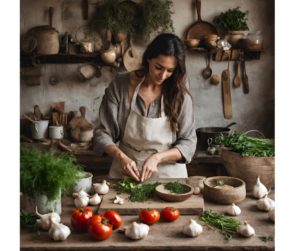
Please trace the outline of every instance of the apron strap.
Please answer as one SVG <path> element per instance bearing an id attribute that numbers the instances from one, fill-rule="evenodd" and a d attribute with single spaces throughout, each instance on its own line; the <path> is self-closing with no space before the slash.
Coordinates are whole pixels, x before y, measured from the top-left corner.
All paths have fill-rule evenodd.
<path id="1" fill-rule="evenodd" d="M 131 110 L 134 110 L 136 102 L 137 95 L 140 87 L 144 80 L 145 80 L 145 75 L 139 84 L 138 84 L 134 92 L 131 104 Z"/>
<path id="2" fill-rule="evenodd" d="M 164 101 L 164 97 L 162 94 L 161 101 L 161 117 L 165 117 Z"/>

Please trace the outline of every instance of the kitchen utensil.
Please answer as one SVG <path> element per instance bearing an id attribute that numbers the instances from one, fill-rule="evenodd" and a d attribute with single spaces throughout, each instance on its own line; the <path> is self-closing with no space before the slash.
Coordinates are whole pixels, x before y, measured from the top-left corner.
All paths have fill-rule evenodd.
<path id="1" fill-rule="evenodd" d="M 48 25 L 42 26 L 38 26 L 31 29 L 26 33 L 34 36 L 37 41 L 37 45 L 34 50 L 34 52 L 38 53 L 41 55 L 46 55 L 57 54 L 59 51 L 59 44 L 58 33 L 56 29 L 52 27 L 52 23 L 53 13 L 54 9 L 51 6 L 49 10 L 50 18 L 50 26 Z M 26 36 L 24 36 L 21 42 L 22 45 L 22 43 Z"/>
<path id="2" fill-rule="evenodd" d="M 204 42 L 205 47 L 210 50 L 213 50 L 217 48 L 216 39 L 205 39 Z"/>
<path id="3" fill-rule="evenodd" d="M 240 153 L 233 152 L 228 148 L 222 146 L 221 157 L 224 165 L 229 175 L 230 176 L 238 178 L 243 180 L 246 184 L 246 191 L 251 193 L 254 185 L 255 185 L 257 176 L 260 176 L 260 181 L 265 185 L 268 190 L 273 186 L 275 179 L 275 157 L 244 157 L 240 156 Z"/>
<path id="4" fill-rule="evenodd" d="M 41 120 L 41 112 L 38 105 L 35 105 L 34 108 L 34 114 L 37 119 L 37 120 Z"/>
<path id="5" fill-rule="evenodd" d="M 39 120 L 41 121 L 36 121 L 32 122 L 31 126 L 32 138 L 37 140 L 42 139 L 48 138 L 48 126 L 49 120 Z"/>
<path id="6" fill-rule="evenodd" d="M 208 65 L 206 69 L 204 69 L 203 74 L 204 78 L 207 79 L 211 77 L 212 73 L 212 69 L 210 67 L 210 58 L 211 56 L 209 52 L 208 54 Z"/>
<path id="7" fill-rule="evenodd" d="M 53 112 L 52 115 L 53 125 L 58 125 L 56 126 L 60 125 L 59 120 L 59 112 Z"/>
<path id="8" fill-rule="evenodd" d="M 188 184 L 194 187 L 197 186 L 195 187 L 200 187 L 201 192 L 203 193 L 204 185 L 203 181 L 207 178 L 204 176 L 189 176 L 187 179 L 187 184 Z"/>
<path id="9" fill-rule="evenodd" d="M 220 83 L 220 79 L 219 76 L 215 75 L 214 74 L 211 78 L 211 82 L 215 85 L 218 85 Z"/>
<path id="10" fill-rule="evenodd" d="M 184 41 L 185 45 L 190 48 L 194 48 L 198 47 L 199 43 L 200 43 L 200 39 L 188 39 Z"/>
<path id="11" fill-rule="evenodd" d="M 196 129 L 197 141 L 197 147 L 199 150 L 202 149 L 207 149 L 208 146 L 207 141 L 210 138 L 214 139 L 213 140 L 222 133 L 224 135 L 228 135 L 231 126 L 237 124 L 234 122 L 232 123 L 231 123 L 225 127 L 203 127 Z M 214 142 L 215 141 L 211 142 L 214 143 Z"/>
<path id="12" fill-rule="evenodd" d="M 72 193 L 76 193 L 82 188 L 86 193 L 90 193 L 92 189 L 92 180 L 93 174 L 89 172 L 82 172 L 79 174 L 83 174 L 85 178 L 82 179 L 78 181 L 76 181 L 76 185 L 72 186 L 69 192 L 70 195 L 72 195 Z"/>
<path id="13" fill-rule="evenodd" d="M 181 194 L 175 194 L 171 193 L 171 191 L 165 189 L 163 184 L 158 186 L 155 189 L 155 193 L 162 199 L 166 201 L 173 202 L 179 202 L 184 201 L 191 197 L 193 194 L 194 190 L 193 186 L 187 184 L 183 184 L 183 185 L 187 190 L 188 188 L 188 192 Z"/>
<path id="14" fill-rule="evenodd" d="M 232 48 L 236 48 L 240 39 L 244 37 L 244 31 L 225 31 L 225 39 L 231 44 Z"/>
<path id="15" fill-rule="evenodd" d="M 86 54 L 94 53 L 94 44 L 91 42 L 81 42 L 80 45 L 80 52 Z"/>
<path id="16" fill-rule="evenodd" d="M 31 53 L 36 47 L 37 46 L 37 42 L 36 38 L 32 35 L 30 34 L 26 34 L 22 39 L 21 45 L 21 49 L 25 52 L 27 53 Z"/>
<path id="17" fill-rule="evenodd" d="M 127 71 L 130 72 L 140 69 L 142 62 L 142 58 L 139 54 L 139 53 L 134 50 L 131 46 L 131 36 L 129 33 L 128 37 L 129 41 L 129 46 L 127 50 L 124 55 L 123 60 L 124 65 Z"/>
<path id="18" fill-rule="evenodd" d="M 244 181 L 240 179 L 232 177 L 224 176 L 213 176 L 215 177 L 210 177 L 205 179 L 204 182 L 204 195 L 205 199 L 208 199 L 214 202 L 221 204 L 229 204 L 242 202 L 245 199 L 246 195 L 246 185 Z M 234 187 L 235 188 L 229 189 L 220 189 L 216 188 L 211 184 L 212 180 L 216 180 L 221 183 Z"/>
<path id="19" fill-rule="evenodd" d="M 52 139 L 62 139 L 63 137 L 63 126 L 49 126 L 49 138 Z"/>
<path id="20" fill-rule="evenodd" d="M 106 32 L 107 39 L 110 43 L 110 45 L 108 49 L 109 50 L 106 50 L 102 52 L 101 53 L 101 57 L 104 62 L 108 64 L 109 64 L 113 63 L 116 59 L 116 53 L 111 42 L 111 32 L 112 31 L 108 30 Z"/>
<path id="21" fill-rule="evenodd" d="M 78 75 L 81 81 L 89 80 L 95 77 L 98 78 L 102 77 L 101 76 L 101 72 L 99 68 L 96 64 L 89 62 L 84 64 L 79 68 L 78 73 Z"/>
<path id="22" fill-rule="evenodd" d="M 196 0 L 197 10 L 198 17 L 198 21 L 191 26 L 188 30 L 186 39 L 200 39 L 200 47 L 204 45 L 204 37 L 211 35 L 216 35 L 218 34 L 217 31 L 213 25 L 207 22 L 201 20 L 201 0 Z"/>
<path id="23" fill-rule="evenodd" d="M 243 62 L 243 73 L 242 77 L 244 90 L 244 93 L 247 94 L 249 93 L 249 88 L 248 77 L 246 73 L 245 59 Z"/>
<path id="24" fill-rule="evenodd" d="M 237 66 L 237 70 L 236 75 L 233 82 L 235 87 L 237 88 L 241 86 L 241 80 L 239 76 L 239 68 L 240 60 L 240 56 L 238 56 Z"/>
<path id="25" fill-rule="evenodd" d="M 228 60 L 228 69 L 224 70 L 222 73 L 222 85 L 223 93 L 224 111 L 224 116 L 227 120 L 228 119 L 232 118 L 232 105 L 231 98 L 230 81 L 229 62 L 229 58 Z"/>
<path id="26" fill-rule="evenodd" d="M 30 112 L 29 115 L 29 116 L 32 120 L 37 121 L 37 119 L 34 114 L 35 113 Z"/>
<path id="27" fill-rule="evenodd" d="M 23 117 L 29 121 L 32 122 L 36 121 L 26 115 L 24 113 Z"/>

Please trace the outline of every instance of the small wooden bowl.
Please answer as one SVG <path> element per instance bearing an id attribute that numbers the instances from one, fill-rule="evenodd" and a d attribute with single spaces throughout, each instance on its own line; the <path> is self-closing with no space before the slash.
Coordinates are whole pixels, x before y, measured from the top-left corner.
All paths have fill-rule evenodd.
<path id="1" fill-rule="evenodd" d="M 184 41 L 185 45 L 190 48 L 197 48 L 200 42 L 200 39 L 188 39 Z"/>
<path id="2" fill-rule="evenodd" d="M 206 47 L 207 48 L 211 50 L 216 49 L 217 45 L 216 44 L 216 40 L 205 40 L 204 43 Z"/>
<path id="3" fill-rule="evenodd" d="M 215 177 L 211 177 L 204 180 L 204 197 L 214 202 L 221 204 L 227 204 L 238 203 L 244 200 L 246 196 L 246 185 L 244 181 L 240 179 L 232 177 L 226 176 L 213 176 Z M 235 188 L 231 189 L 222 189 L 214 188 L 211 184 L 211 180 L 216 180 L 220 181 L 226 185 L 232 186 Z"/>
<path id="4" fill-rule="evenodd" d="M 170 194 L 168 190 L 165 189 L 163 184 L 158 186 L 155 189 L 155 193 L 162 199 L 166 201 L 173 202 L 179 202 L 184 201 L 191 197 L 193 195 L 194 189 L 193 187 L 187 184 L 182 184 L 189 190 L 187 193 L 181 194 Z"/>

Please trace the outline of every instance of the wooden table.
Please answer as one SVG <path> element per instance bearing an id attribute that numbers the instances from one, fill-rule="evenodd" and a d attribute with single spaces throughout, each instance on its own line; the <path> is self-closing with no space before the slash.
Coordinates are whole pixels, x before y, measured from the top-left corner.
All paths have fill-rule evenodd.
<path id="1" fill-rule="evenodd" d="M 74 203 L 71 197 L 64 198 L 62 204 L 62 223 L 70 227 L 72 234 L 63 242 L 55 242 L 49 237 L 48 232 L 41 229 L 36 225 L 31 233 L 29 230 L 21 230 L 20 243 L 21 250 L 82 250 L 207 250 L 211 251 L 232 250 L 256 250 L 275 250 L 275 243 L 271 241 L 263 242 L 258 238 L 261 236 L 275 235 L 275 224 L 267 218 L 269 213 L 257 209 L 256 200 L 251 194 L 247 194 L 246 199 L 237 205 L 242 209 L 242 214 L 235 217 L 242 222 L 246 221 L 250 221 L 251 226 L 255 229 L 256 235 L 250 238 L 239 237 L 233 239 L 227 244 L 223 235 L 210 231 L 203 227 L 204 231 L 200 236 L 193 238 L 185 236 L 181 230 L 183 225 L 187 223 L 190 219 L 198 220 L 199 215 L 181 215 L 177 221 L 173 222 L 167 222 L 162 218 L 155 224 L 150 226 L 150 231 L 148 236 L 141 240 L 135 241 L 127 238 L 125 235 L 114 230 L 111 236 L 107 239 L 103 241 L 97 241 L 90 237 L 88 233 L 78 233 L 74 231 L 70 223 L 70 216 L 74 208 Z M 205 200 L 205 209 L 210 209 L 214 212 L 221 213 L 226 213 L 228 205 L 221 205 Z M 140 222 L 137 214 L 132 216 L 122 216 L 123 223 L 122 226 L 127 226 L 134 221 Z M 40 237 L 36 240 L 30 241 L 30 239 L 39 229 Z M 90 208 L 96 213 L 99 207 L 95 206 Z M 274 199 L 275 195 L 272 190 L 269 197 Z"/>

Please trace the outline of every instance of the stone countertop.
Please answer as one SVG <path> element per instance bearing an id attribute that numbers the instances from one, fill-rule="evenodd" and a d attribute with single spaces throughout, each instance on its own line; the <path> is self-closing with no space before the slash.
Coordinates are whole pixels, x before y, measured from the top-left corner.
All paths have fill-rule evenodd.
<path id="1" fill-rule="evenodd" d="M 181 215 L 177 221 L 173 222 L 167 222 L 162 218 L 156 223 L 150 226 L 150 231 L 148 236 L 144 239 L 135 241 L 127 238 L 123 233 L 119 233 L 115 229 L 109 238 L 103 241 L 94 240 L 88 233 L 79 233 L 75 232 L 70 223 L 70 216 L 74 208 L 73 198 L 69 197 L 65 197 L 62 202 L 62 223 L 71 228 L 71 235 L 63 242 L 55 242 L 49 237 L 48 231 L 42 230 L 37 223 L 32 232 L 26 229 L 21 229 L 20 234 L 20 249 L 23 250 L 188 250 L 208 250 L 212 251 L 231 250 L 275 250 L 275 241 L 262 242 L 259 238 L 261 236 L 275 235 L 275 225 L 272 221 L 268 219 L 268 213 L 258 209 L 256 205 L 256 200 L 249 192 L 245 200 L 237 205 L 242 209 L 241 215 L 234 217 L 242 222 L 246 221 L 250 221 L 250 225 L 255 229 L 256 235 L 250 238 L 246 238 L 239 236 L 227 243 L 225 239 L 224 235 L 207 230 L 203 225 L 203 233 L 199 236 L 193 238 L 185 236 L 182 232 L 182 226 L 187 223 L 191 219 L 198 220 L 199 215 Z M 228 214 L 226 213 L 228 205 L 221 205 L 205 200 L 205 209 L 210 209 L 214 212 Z M 122 216 L 123 221 L 122 226 L 127 226 L 134 221 L 140 223 L 138 215 L 130 216 Z M 31 241 L 30 239 L 39 229 L 41 237 Z M 96 213 L 99 206 L 91 206 L 92 210 Z M 275 195 L 272 190 L 269 197 L 274 199 Z"/>

